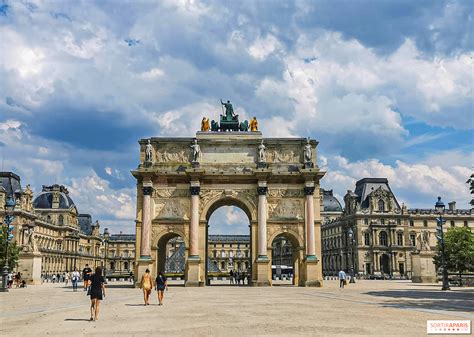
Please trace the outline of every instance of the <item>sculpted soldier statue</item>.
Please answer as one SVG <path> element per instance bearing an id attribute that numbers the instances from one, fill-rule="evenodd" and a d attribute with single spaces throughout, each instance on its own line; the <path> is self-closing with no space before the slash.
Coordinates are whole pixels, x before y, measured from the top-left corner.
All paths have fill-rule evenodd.
<path id="1" fill-rule="evenodd" d="M 265 147 L 264 142 L 262 138 L 261 144 L 258 147 L 258 162 L 264 163 L 265 161 L 266 163 L 266 155 L 265 150 L 266 152 L 266 145 Z"/>
<path id="2" fill-rule="evenodd" d="M 304 163 L 311 162 L 312 158 L 312 150 L 310 142 L 310 138 L 307 138 L 307 143 L 304 147 Z"/>
<path id="3" fill-rule="evenodd" d="M 153 145 L 152 147 L 151 143 L 149 138 L 146 146 L 145 149 L 145 161 L 148 162 L 152 162 Z"/>
<path id="4" fill-rule="evenodd" d="M 226 120 L 231 121 L 235 115 L 234 114 L 233 107 L 229 100 L 225 103 L 224 103 L 221 98 L 220 102 L 225 108 L 225 116 Z"/>
<path id="5" fill-rule="evenodd" d="M 190 146 L 192 150 L 192 162 L 199 162 L 199 157 L 201 152 L 199 144 L 197 143 L 197 139 L 194 139 L 194 143 Z"/>

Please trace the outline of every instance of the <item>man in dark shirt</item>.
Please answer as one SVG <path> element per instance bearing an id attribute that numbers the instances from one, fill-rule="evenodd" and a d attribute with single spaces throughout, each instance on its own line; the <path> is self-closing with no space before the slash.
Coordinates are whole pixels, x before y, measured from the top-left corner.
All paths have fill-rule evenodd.
<path id="1" fill-rule="evenodd" d="M 83 276 L 83 280 L 84 288 L 83 290 L 86 291 L 89 285 L 90 281 L 90 277 L 92 273 L 92 269 L 90 268 L 89 267 L 87 263 L 85 266 L 85 267 L 82 272 Z"/>

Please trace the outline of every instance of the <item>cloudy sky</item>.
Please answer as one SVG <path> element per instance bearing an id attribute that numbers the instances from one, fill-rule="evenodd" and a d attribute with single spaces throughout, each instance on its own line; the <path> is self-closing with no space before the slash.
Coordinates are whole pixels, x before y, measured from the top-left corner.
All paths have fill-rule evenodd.
<path id="1" fill-rule="evenodd" d="M 319 164 L 328 170 L 322 187 L 333 190 L 340 199 L 348 189 L 353 189 L 356 180 L 366 177 L 387 177 L 399 200 L 411 207 L 431 207 L 439 194 L 447 201 L 457 200 L 459 208 L 468 208 L 469 193 L 465 182 L 473 170 L 473 3 L 469 1 L 342 1 L 213 1 L 169 0 L 154 2 L 82 1 L 0 1 L 0 147 L 3 170 L 11 170 L 21 175 L 23 185 L 30 183 L 37 193 L 43 184 L 61 183 L 68 186 L 80 212 L 88 212 L 114 232 L 134 230 L 135 184 L 130 172 L 138 163 L 138 139 L 153 136 L 193 136 L 203 116 L 216 117 L 220 113 L 219 98 L 230 99 L 241 116 L 257 115 L 264 137 L 310 136 L 319 140 Z M 215 222 L 240 223 L 244 214 L 232 209 L 220 209 Z"/>

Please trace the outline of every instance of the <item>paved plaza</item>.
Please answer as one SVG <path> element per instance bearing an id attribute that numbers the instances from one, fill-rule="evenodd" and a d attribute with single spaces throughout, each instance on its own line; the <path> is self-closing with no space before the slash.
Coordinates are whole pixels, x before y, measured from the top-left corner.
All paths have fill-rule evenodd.
<path id="1" fill-rule="evenodd" d="M 158 306 L 155 291 L 150 306 L 142 306 L 142 290 L 131 288 L 127 282 L 108 282 L 107 296 L 102 305 L 100 320 L 89 323 L 89 299 L 82 290 L 75 292 L 58 284 L 45 284 L 24 289 L 14 289 L 7 293 L 0 293 L 1 303 L 0 336 L 69 336 L 86 335 L 117 336 L 124 335 L 131 336 L 146 335 L 191 336 L 266 335 L 270 336 L 317 335 L 368 335 L 421 336 L 426 335 L 426 320 L 431 319 L 473 319 L 474 288 L 457 288 L 449 292 L 441 292 L 438 285 L 413 284 L 407 281 L 376 281 L 362 280 L 339 290 L 337 281 L 325 281 L 325 288 L 302 288 L 287 286 L 261 287 L 243 287 L 220 285 L 202 288 L 187 288 L 180 286 L 171 286 L 166 294 L 164 306 Z"/>

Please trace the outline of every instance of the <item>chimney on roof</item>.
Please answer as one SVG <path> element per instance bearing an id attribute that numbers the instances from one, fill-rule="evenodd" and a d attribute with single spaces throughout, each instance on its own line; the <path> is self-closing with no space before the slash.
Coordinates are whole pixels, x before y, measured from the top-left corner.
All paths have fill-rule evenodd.
<path id="1" fill-rule="evenodd" d="M 451 211 L 455 211 L 456 209 L 456 201 L 453 201 L 448 203 L 449 209 Z"/>

